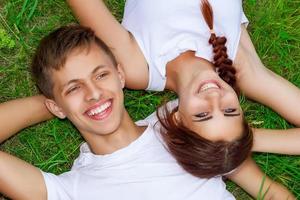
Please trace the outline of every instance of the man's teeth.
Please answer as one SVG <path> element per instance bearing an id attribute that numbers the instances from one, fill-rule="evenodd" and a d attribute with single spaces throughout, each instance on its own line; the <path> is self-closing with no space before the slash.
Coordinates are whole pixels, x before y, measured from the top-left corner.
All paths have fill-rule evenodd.
<path id="1" fill-rule="evenodd" d="M 107 102 L 98 107 L 94 109 L 89 111 L 88 114 L 90 116 L 92 116 L 98 114 L 102 112 L 106 109 L 111 105 L 111 104 L 110 100 L 109 102 Z"/>
<path id="2" fill-rule="evenodd" d="M 203 85 L 200 89 L 201 93 L 203 91 L 205 91 L 212 88 L 219 89 L 219 86 L 217 84 L 213 83 L 207 83 Z"/>

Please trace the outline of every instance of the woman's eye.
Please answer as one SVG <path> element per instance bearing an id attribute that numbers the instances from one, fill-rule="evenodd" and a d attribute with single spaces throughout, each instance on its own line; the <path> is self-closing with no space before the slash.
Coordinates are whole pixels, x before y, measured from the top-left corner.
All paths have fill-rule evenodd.
<path id="1" fill-rule="evenodd" d="M 207 112 L 204 112 L 200 113 L 194 116 L 201 118 L 208 116 L 209 113 Z"/>
<path id="2" fill-rule="evenodd" d="M 232 108 L 228 108 L 224 110 L 224 113 L 232 113 L 236 111 L 238 109 Z"/>
<path id="3" fill-rule="evenodd" d="M 106 72 L 104 73 L 99 74 L 96 76 L 96 80 L 99 80 L 103 78 L 109 74 Z"/>

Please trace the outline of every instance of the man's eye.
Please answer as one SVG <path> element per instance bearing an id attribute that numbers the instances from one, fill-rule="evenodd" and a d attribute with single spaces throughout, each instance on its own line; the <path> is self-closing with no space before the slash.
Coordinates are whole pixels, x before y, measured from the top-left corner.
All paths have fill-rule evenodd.
<path id="1" fill-rule="evenodd" d="M 79 86 L 73 86 L 75 87 L 70 87 L 72 88 L 68 89 L 66 93 L 68 94 L 72 93 L 76 91 L 81 87 Z"/>
<path id="2" fill-rule="evenodd" d="M 224 110 L 224 113 L 232 113 L 236 111 L 238 109 L 232 108 L 228 108 Z"/>
<path id="3" fill-rule="evenodd" d="M 208 116 L 209 113 L 207 112 L 204 112 L 200 113 L 194 116 L 201 118 Z"/>
<path id="4" fill-rule="evenodd" d="M 99 80 L 103 78 L 108 75 L 108 72 L 104 72 L 104 73 L 99 74 L 96 76 L 96 80 Z"/>

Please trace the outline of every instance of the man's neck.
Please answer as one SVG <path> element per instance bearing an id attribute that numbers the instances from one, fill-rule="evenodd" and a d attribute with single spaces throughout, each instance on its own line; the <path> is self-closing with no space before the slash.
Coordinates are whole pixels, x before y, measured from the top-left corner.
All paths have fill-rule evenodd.
<path id="1" fill-rule="evenodd" d="M 110 154 L 118 150 L 127 146 L 134 141 L 142 134 L 145 129 L 145 127 L 141 127 L 136 125 L 130 117 L 127 111 L 125 109 L 121 122 L 120 126 L 113 132 L 107 135 L 88 134 L 84 134 L 84 137 L 90 148 L 93 153 L 99 155 Z"/>

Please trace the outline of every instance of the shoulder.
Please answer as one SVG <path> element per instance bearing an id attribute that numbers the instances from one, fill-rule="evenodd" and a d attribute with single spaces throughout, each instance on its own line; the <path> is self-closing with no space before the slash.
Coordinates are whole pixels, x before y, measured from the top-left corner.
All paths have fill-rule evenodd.
<path id="1" fill-rule="evenodd" d="M 47 199 L 51 200 L 58 199 L 70 200 L 73 199 L 73 192 L 75 187 L 76 181 L 77 178 L 75 173 L 73 172 L 67 172 L 60 175 L 56 175 L 51 173 L 42 172 L 47 190 Z"/>

